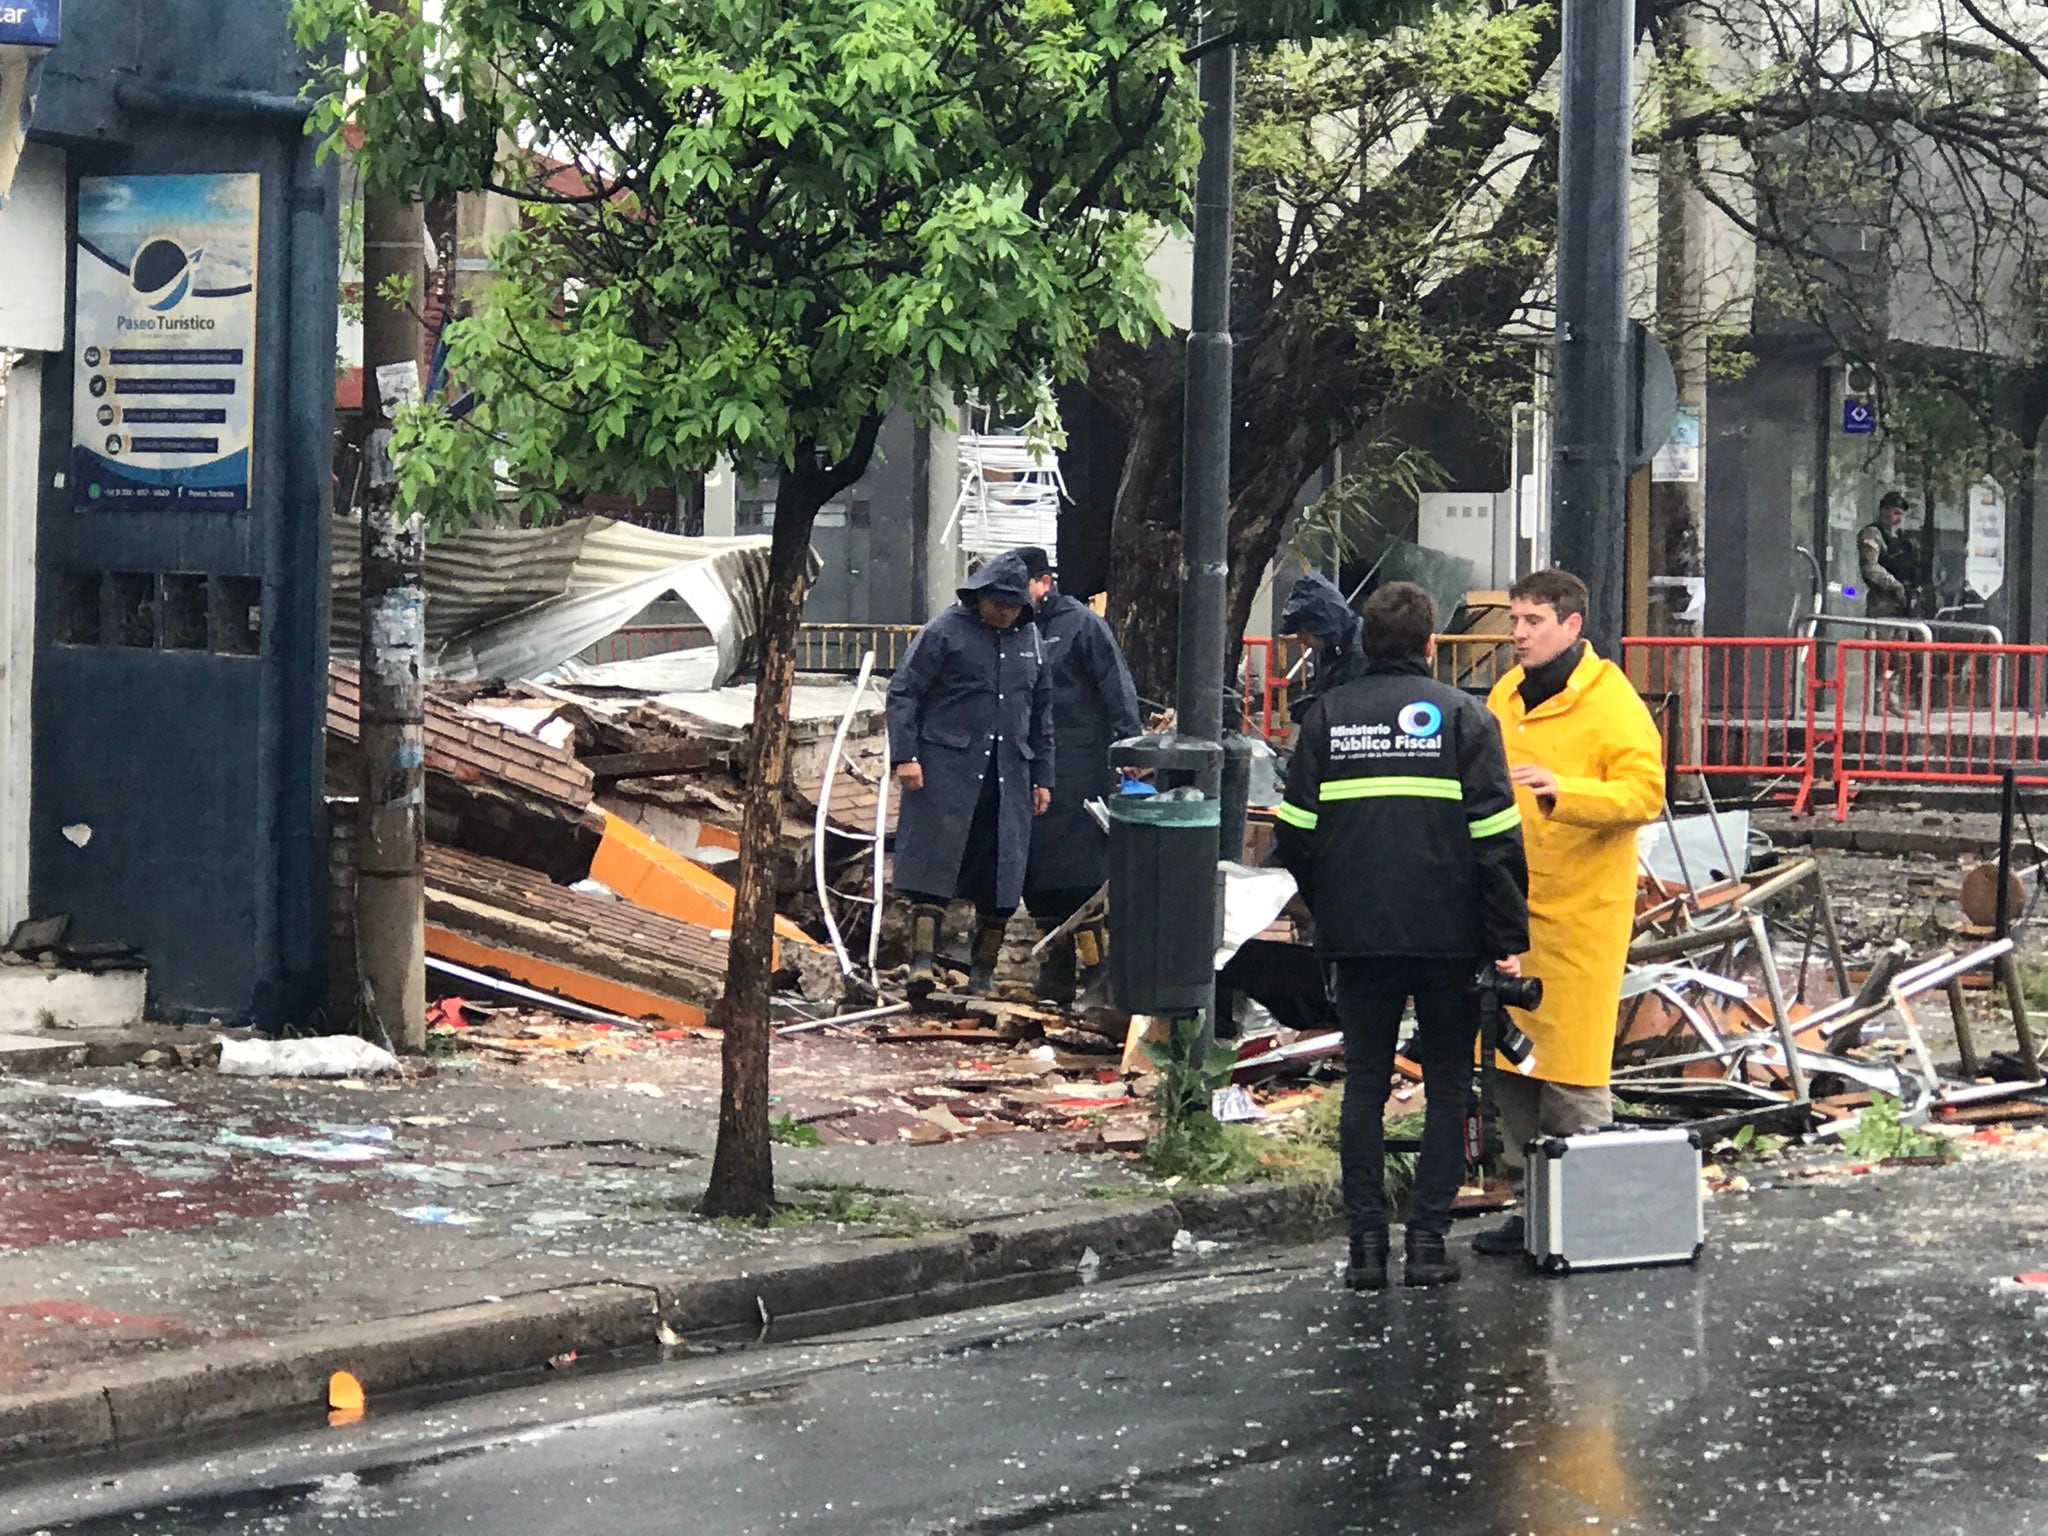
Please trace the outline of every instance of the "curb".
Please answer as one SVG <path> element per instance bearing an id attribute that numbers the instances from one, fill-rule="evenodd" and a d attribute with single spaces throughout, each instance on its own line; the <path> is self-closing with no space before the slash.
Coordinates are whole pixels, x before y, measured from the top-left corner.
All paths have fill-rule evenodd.
<path id="1" fill-rule="evenodd" d="M 1335 1229 L 1339 1216 L 1330 1190 L 1282 1185 L 1184 1191 L 1174 1199 L 1099 1202 L 994 1220 L 927 1237 L 855 1241 L 750 1264 L 589 1284 L 390 1319 L 326 1327 L 269 1339 L 228 1342 L 110 1369 L 60 1386 L 0 1398 L 0 1467 L 142 1446 L 264 1415 L 313 1412 L 325 1406 L 329 1376 L 338 1369 L 355 1373 L 372 1397 L 428 1387 L 485 1386 L 567 1352 L 599 1355 L 652 1344 L 659 1323 L 703 1343 L 774 1336 L 779 1341 L 947 1312 L 1068 1288 L 1085 1253 L 1124 1270 L 1160 1268 L 1172 1261 L 1177 1233 L 1309 1237 Z"/>
<path id="2" fill-rule="evenodd" d="M 1998 845 L 1997 835 L 1977 836 L 1960 831 L 1865 828 L 1830 823 L 1826 825 L 1791 827 L 1772 826 L 1765 829 L 1775 845 L 1782 848 L 1808 848 L 1887 856 L 1923 854 L 1945 857 L 1995 856 Z M 2038 860 L 2048 854 L 2025 840 L 2015 841 L 2015 856 Z"/>

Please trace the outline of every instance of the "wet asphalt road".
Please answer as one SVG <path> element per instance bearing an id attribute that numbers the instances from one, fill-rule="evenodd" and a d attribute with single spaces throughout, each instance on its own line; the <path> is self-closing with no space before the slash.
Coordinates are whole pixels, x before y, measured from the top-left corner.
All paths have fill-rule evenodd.
<path id="1" fill-rule="evenodd" d="M 1538 1279 L 1495 1260 L 1447 1291 L 1355 1297 L 1336 1288 L 1331 1249 L 1225 1250 L 1185 1273 L 1097 1284 L 1049 1299 L 826 1341 L 572 1375 L 460 1404 L 390 1413 L 349 1431 L 307 1427 L 274 1442 L 0 1491 L 0 1529 L 185 1536 L 354 1529 L 548 1536 L 785 1532 L 1113 1532 L 1688 1533 L 2048 1533 L 2048 1293 L 2015 1287 L 2007 1277 L 2048 1265 L 2048 1180 L 2034 1163 L 1921 1170 L 1715 1202 L 1708 1258 L 1697 1268 Z"/>

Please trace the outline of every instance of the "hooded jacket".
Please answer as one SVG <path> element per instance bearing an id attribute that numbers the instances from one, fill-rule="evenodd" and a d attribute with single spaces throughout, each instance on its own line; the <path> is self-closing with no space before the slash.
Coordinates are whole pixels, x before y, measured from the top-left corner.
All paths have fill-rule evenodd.
<path id="1" fill-rule="evenodd" d="M 1316 953 L 1323 959 L 1393 959 L 1477 962 L 1519 954 L 1528 948 L 1527 876 L 1517 807 L 1498 728 L 1481 702 L 1430 677 L 1426 663 L 1419 659 L 1372 663 L 1363 677 L 1320 696 L 1304 716 L 1275 833 L 1278 859 L 1293 874 L 1316 922 Z"/>
<path id="2" fill-rule="evenodd" d="M 1308 633 L 1323 643 L 1323 651 L 1311 654 L 1301 705 L 1365 673 L 1366 663 L 1362 647 L 1362 623 L 1339 588 L 1325 576 L 1313 573 L 1300 577 L 1291 590 L 1278 627 L 1282 634 Z"/>
<path id="3" fill-rule="evenodd" d="M 997 904 L 1007 910 L 1020 903 L 1030 839 L 1032 789 L 1055 784 L 1051 676 L 1030 610 L 1029 577 L 1023 561 L 1007 553 L 994 558 L 957 590 L 959 601 L 926 624 L 891 681 L 886 706 L 892 763 L 919 762 L 925 785 L 902 792 L 894 850 L 896 884 L 902 890 L 948 898 L 955 894 L 984 777 L 993 770 L 1000 778 Z M 985 596 L 1016 604 L 1023 610 L 1014 626 L 997 632 L 982 622 L 977 600 Z"/>
<path id="4" fill-rule="evenodd" d="M 1079 600 L 1054 590 L 1037 613 L 1040 643 L 1053 679 L 1053 716 L 1059 771 L 1049 812 L 1033 821 L 1026 892 L 1091 890 L 1106 881 L 1107 835 L 1084 808 L 1089 799 L 1114 794 L 1119 776 L 1108 761 L 1111 744 L 1142 732 L 1138 699 L 1131 673 L 1107 623 Z"/>

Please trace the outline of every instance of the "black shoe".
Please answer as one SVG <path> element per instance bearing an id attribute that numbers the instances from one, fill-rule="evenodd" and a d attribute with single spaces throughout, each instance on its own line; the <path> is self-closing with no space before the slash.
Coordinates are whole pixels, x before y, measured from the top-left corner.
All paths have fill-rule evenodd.
<path id="1" fill-rule="evenodd" d="M 1109 940 L 1107 926 L 1099 921 L 1082 926 L 1073 937 L 1077 962 L 1077 1007 L 1083 1010 L 1108 1008 L 1111 1004 L 1106 968 Z"/>
<path id="2" fill-rule="evenodd" d="M 1480 1233 L 1473 1241 L 1473 1250 L 1476 1254 L 1492 1257 L 1519 1256 L 1525 1252 L 1526 1229 L 1524 1216 L 1516 1215 L 1498 1226 Z"/>
<path id="3" fill-rule="evenodd" d="M 1003 919 L 983 919 L 978 925 L 975 936 L 968 985 L 969 993 L 976 995 L 987 995 L 994 988 L 995 970 L 1002 953 L 1006 925 Z"/>
<path id="4" fill-rule="evenodd" d="M 913 906 L 911 914 L 912 938 L 912 954 L 906 977 L 905 990 L 912 1000 L 921 1000 L 936 989 L 939 978 L 936 957 L 936 951 L 944 918 L 944 908 L 920 904 Z"/>
<path id="5" fill-rule="evenodd" d="M 1461 1268 L 1447 1254 L 1444 1235 L 1438 1233 L 1421 1231 L 1409 1226 L 1405 1236 L 1405 1263 L 1403 1284 L 1408 1287 L 1426 1287 L 1453 1283 L 1461 1278 Z"/>
<path id="6" fill-rule="evenodd" d="M 1383 1228 L 1350 1240 L 1345 1282 L 1347 1288 L 1354 1291 L 1366 1290 L 1377 1291 L 1387 1288 L 1390 1244 L 1388 1231 Z"/>
<path id="7" fill-rule="evenodd" d="M 1041 956 L 1034 991 L 1036 998 L 1061 1010 L 1069 1009 L 1074 1005 L 1076 960 L 1073 936 L 1067 935 L 1052 942 Z"/>

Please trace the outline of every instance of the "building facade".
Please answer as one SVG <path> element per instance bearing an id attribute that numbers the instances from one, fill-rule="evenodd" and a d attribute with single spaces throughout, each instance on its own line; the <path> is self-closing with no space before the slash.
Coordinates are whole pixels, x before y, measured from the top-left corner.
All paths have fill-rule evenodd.
<path id="1" fill-rule="evenodd" d="M 0 356 L 15 352 L 0 433 L 0 929 L 26 916 L 69 916 L 72 940 L 131 946 L 148 965 L 154 1013 L 279 1027 L 304 1021 L 321 997 L 324 866 L 320 779 L 326 688 L 325 597 L 333 430 L 338 236 L 334 166 L 318 162 L 298 94 L 307 77 L 284 4 L 265 0 L 63 0 L 58 39 L 45 58 L 16 185 L 0 211 Z"/>

